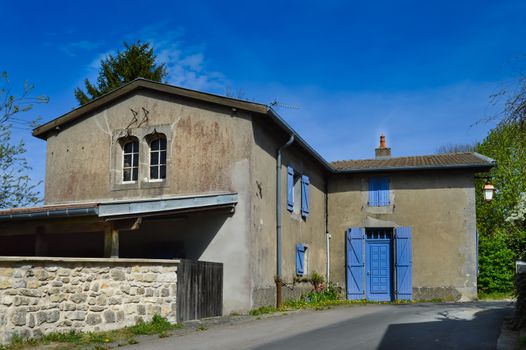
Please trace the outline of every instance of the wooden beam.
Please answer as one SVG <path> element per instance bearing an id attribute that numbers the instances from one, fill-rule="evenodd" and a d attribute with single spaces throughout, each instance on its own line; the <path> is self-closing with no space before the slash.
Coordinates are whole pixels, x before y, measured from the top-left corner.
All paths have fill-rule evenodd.
<path id="1" fill-rule="evenodd" d="M 107 225 L 105 229 L 105 233 L 104 252 L 105 257 L 115 258 L 119 258 L 119 230 L 112 225 Z"/>

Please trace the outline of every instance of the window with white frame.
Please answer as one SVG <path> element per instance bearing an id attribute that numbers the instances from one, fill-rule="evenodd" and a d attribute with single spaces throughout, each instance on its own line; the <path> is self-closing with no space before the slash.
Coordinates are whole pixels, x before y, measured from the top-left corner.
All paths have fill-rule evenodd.
<path id="1" fill-rule="evenodd" d="M 160 181 L 166 179 L 166 167 L 167 143 L 166 138 L 162 135 L 158 135 L 150 141 L 150 177 L 149 177 L 151 181 Z"/>
<path id="2" fill-rule="evenodd" d="M 139 143 L 137 139 L 131 139 L 126 141 L 122 144 L 123 154 L 122 179 L 123 182 L 136 182 L 138 179 L 139 157 Z"/>

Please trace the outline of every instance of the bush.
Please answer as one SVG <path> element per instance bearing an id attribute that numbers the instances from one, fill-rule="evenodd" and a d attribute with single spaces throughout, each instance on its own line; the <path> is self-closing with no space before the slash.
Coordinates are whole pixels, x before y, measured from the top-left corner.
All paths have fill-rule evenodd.
<path id="1" fill-rule="evenodd" d="M 481 235 L 479 241 L 479 265 L 478 288 L 481 293 L 504 292 L 508 292 L 513 290 L 514 280 L 514 271 L 515 255 L 513 251 L 509 248 L 509 244 L 506 233 L 498 229 L 496 233 L 488 237 Z"/>

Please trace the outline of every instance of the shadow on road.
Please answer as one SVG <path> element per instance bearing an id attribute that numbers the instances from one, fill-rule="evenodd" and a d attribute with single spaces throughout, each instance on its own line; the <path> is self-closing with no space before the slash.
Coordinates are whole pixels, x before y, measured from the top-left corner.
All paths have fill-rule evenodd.
<path id="1" fill-rule="evenodd" d="M 500 326 L 494 325 L 495 320 L 502 319 L 509 311 L 508 309 L 498 308 L 476 312 L 471 320 L 462 319 L 449 314 L 447 312 L 439 313 L 436 321 L 429 322 L 398 324 L 393 324 L 389 325 L 377 349 L 381 350 L 400 349 L 425 349 L 429 350 L 456 349 L 496 349 L 496 342 L 500 332 Z"/>

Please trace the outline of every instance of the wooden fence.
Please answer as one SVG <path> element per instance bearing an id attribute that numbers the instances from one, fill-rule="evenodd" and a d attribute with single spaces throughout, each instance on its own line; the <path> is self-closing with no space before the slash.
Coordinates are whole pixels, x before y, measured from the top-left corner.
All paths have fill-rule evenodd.
<path id="1" fill-rule="evenodd" d="M 223 263 L 217 263 L 187 260 L 181 260 L 177 273 L 177 292 L 176 296 L 177 304 L 177 309 L 176 314 L 177 322 L 202 318 L 222 315 L 223 293 Z"/>

